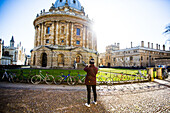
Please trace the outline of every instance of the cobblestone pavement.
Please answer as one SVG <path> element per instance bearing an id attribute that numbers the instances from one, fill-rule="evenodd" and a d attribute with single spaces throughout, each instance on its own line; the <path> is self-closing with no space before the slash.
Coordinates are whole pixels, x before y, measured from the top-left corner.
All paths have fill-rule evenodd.
<path id="1" fill-rule="evenodd" d="M 104 85 L 100 86 L 97 86 L 98 94 L 98 105 L 91 105 L 91 109 L 84 106 L 84 103 L 86 103 L 86 87 L 82 85 L 83 86 L 70 86 L 62 85 L 58 86 L 54 85 L 46 85 L 40 84 L 42 85 L 22 84 L 13 84 L 1 82 L 0 85 L 0 112 L 5 113 L 12 113 L 10 112 L 19 113 L 27 112 L 34 113 L 40 112 L 43 113 L 52 113 L 50 112 L 62 113 L 66 112 L 73 113 L 87 113 L 91 112 L 96 113 L 122 112 L 149 112 L 153 113 L 157 112 L 166 113 L 170 112 L 170 97 L 169 80 L 164 81 L 159 81 L 153 82 L 139 83 L 123 85 L 108 86 Z"/>

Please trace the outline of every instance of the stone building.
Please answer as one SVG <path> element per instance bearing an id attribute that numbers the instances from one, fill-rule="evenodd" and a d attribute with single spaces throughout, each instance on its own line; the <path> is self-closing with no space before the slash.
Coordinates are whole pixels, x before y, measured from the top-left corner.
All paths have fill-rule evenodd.
<path id="1" fill-rule="evenodd" d="M 10 41 L 10 46 L 4 46 L 4 40 L 3 42 L 0 38 L 0 65 L 25 65 L 26 58 L 25 49 L 23 49 L 23 46 L 22 48 L 21 43 L 16 46 L 18 47 L 14 47 L 15 41 L 14 42 L 14 38 L 13 35 Z"/>
<path id="2" fill-rule="evenodd" d="M 91 27 L 93 23 L 88 17 L 88 15 L 85 15 L 85 12 L 83 7 L 78 0 L 56 0 L 55 4 L 52 4 L 51 9 L 50 7 L 49 12 L 44 11 L 46 10 L 41 11 L 41 13 L 37 15 L 36 19 L 34 20 L 35 34 L 34 43 L 34 47 L 31 51 L 31 67 L 38 68 L 44 67 L 47 68 L 67 68 L 80 67 L 84 65 L 82 64 L 88 63 L 91 58 L 92 58 L 96 59 L 95 60 L 96 65 L 98 60 L 97 55 L 97 39 Z"/>
<path id="3" fill-rule="evenodd" d="M 105 56 L 106 54 L 105 60 L 106 58 L 106 66 L 111 67 L 117 66 L 126 67 L 146 67 L 150 66 L 165 65 L 170 65 L 170 51 L 166 51 L 165 49 L 165 45 L 163 45 L 163 49 L 161 51 L 160 45 L 156 44 L 156 48 L 153 48 L 153 43 L 148 42 L 148 45 L 146 46 L 144 46 L 144 41 L 142 41 L 141 44 L 141 46 L 133 47 L 132 42 L 131 43 L 131 48 L 123 49 L 116 50 L 106 51 Z M 100 55 L 99 56 L 100 58 Z"/>

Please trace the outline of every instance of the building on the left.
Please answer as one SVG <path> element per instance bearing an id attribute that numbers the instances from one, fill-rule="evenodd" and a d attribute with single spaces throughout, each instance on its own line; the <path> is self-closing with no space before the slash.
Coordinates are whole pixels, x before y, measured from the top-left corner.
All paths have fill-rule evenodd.
<path id="1" fill-rule="evenodd" d="M 26 58 L 25 49 L 24 49 L 22 45 L 21 47 L 21 42 L 16 46 L 18 47 L 14 47 L 15 41 L 14 42 L 14 38 L 13 35 L 10 41 L 10 46 L 4 46 L 4 40 L 0 39 L 0 65 L 25 65 L 26 63 Z"/>

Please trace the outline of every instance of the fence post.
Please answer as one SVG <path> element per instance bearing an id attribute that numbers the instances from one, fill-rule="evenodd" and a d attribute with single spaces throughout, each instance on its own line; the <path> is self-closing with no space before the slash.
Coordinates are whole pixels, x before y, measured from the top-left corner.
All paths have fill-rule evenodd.
<path id="1" fill-rule="evenodd" d="M 158 67 L 156 71 L 157 71 L 158 80 L 159 79 L 163 80 L 162 79 L 162 67 Z"/>
<path id="2" fill-rule="evenodd" d="M 147 68 L 149 76 L 150 76 L 150 81 L 154 81 L 153 70 L 153 68 Z"/>

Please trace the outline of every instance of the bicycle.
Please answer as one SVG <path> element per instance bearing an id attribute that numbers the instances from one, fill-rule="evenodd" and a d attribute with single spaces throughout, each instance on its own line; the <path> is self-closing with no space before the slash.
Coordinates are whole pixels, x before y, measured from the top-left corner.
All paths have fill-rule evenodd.
<path id="1" fill-rule="evenodd" d="M 62 73 L 61 71 L 61 76 L 59 75 L 55 77 L 54 83 L 57 85 L 59 85 L 65 81 L 67 81 L 67 84 L 70 85 L 75 85 L 76 83 L 75 77 L 71 77 L 70 72 L 71 74 L 70 70 L 68 75 L 64 75 L 63 71 Z"/>
<path id="2" fill-rule="evenodd" d="M 98 72 L 99 76 L 98 74 L 98 77 L 96 77 L 96 84 L 99 85 L 105 83 L 106 83 L 106 79 L 108 79 L 104 76 L 99 74 L 101 72 Z M 106 74 L 107 76 L 107 73 Z"/>
<path id="3" fill-rule="evenodd" d="M 86 75 L 80 75 L 78 71 L 77 73 L 79 74 L 75 77 L 76 83 L 76 85 L 81 84 L 85 84 L 85 79 Z"/>
<path id="4" fill-rule="evenodd" d="M 47 71 L 45 76 L 43 75 L 41 69 L 39 72 L 39 75 L 36 75 L 31 78 L 31 83 L 35 84 L 39 84 L 41 81 L 41 80 L 45 81 L 45 83 L 49 85 L 53 83 L 54 81 L 54 77 L 52 75 L 48 75 L 48 73 Z"/>
<path id="5" fill-rule="evenodd" d="M 6 69 L 1 79 L 1 81 L 5 79 L 6 79 L 10 82 L 14 82 L 14 79 L 12 78 L 16 77 L 16 74 L 11 72 L 10 71 L 8 75 L 7 71 Z"/>
<path id="6" fill-rule="evenodd" d="M 110 74 L 110 78 L 109 76 L 106 80 L 107 85 L 110 85 L 108 86 L 113 85 L 113 78 L 111 76 L 111 72 Z"/>

